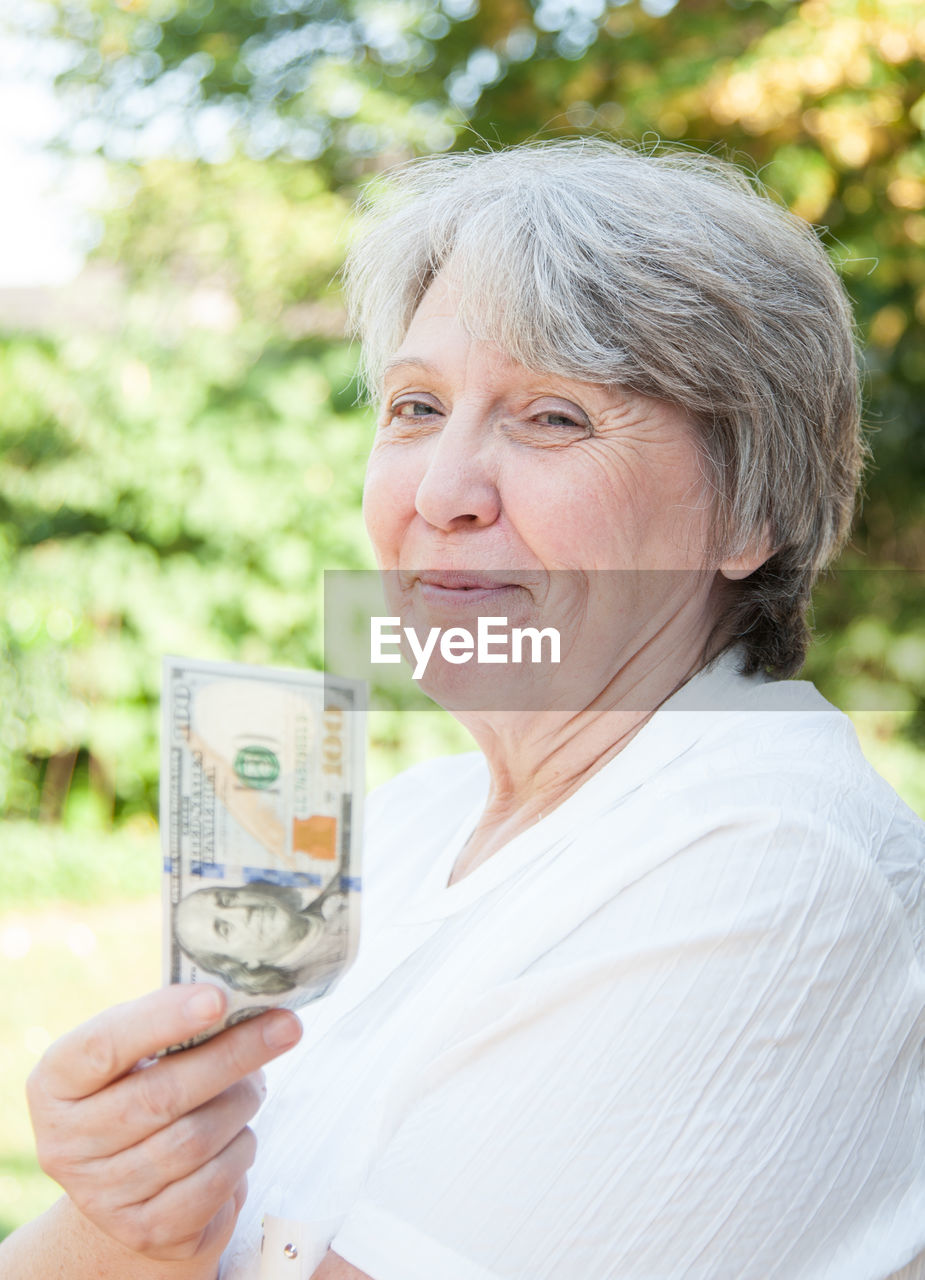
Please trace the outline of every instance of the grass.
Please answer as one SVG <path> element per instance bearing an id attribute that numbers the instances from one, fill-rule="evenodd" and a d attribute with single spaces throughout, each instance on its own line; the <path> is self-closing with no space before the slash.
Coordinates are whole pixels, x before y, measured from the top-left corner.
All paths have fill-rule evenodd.
<path id="1" fill-rule="evenodd" d="M 61 827 L 24 821 L 9 821 L 0 826 L 0 912 L 5 913 L 14 908 L 33 909 L 54 901 L 91 905 L 149 897 L 159 893 L 161 864 L 156 823 L 151 819 L 142 819 L 114 831 L 69 831 Z"/>
<path id="2" fill-rule="evenodd" d="M 0 984 L 4 993 L 0 1016 L 0 1237 L 43 1210 L 61 1194 L 59 1188 L 38 1169 L 34 1156 L 32 1134 L 24 1099 L 25 1079 L 47 1046 L 63 1033 L 111 1004 L 143 994 L 160 984 L 161 898 L 150 895 L 132 900 L 94 905 L 59 902 L 29 909 L 5 910 L 0 917 Z"/>

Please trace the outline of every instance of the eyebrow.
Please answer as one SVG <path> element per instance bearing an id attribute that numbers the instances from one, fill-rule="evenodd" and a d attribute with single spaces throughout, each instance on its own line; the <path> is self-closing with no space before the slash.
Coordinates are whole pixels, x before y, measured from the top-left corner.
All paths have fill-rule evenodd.
<path id="1" fill-rule="evenodd" d="M 395 356 L 391 358 L 384 364 L 381 375 L 380 388 L 383 386 L 389 374 L 397 369 L 404 367 L 413 367 L 422 369 L 432 374 L 439 375 L 439 368 L 423 358 L 411 355 L 405 356 Z M 575 381 L 566 375 L 552 374 L 545 375 L 556 381 Z M 563 394 L 552 389 L 552 394 Z M 587 384 L 591 386 L 604 384 Z M 563 399 L 569 397 L 563 395 Z"/>
<path id="2" fill-rule="evenodd" d="M 387 361 L 383 368 L 382 374 L 383 380 L 391 372 L 397 368 L 405 366 L 412 366 L 422 368 L 430 372 L 435 372 L 435 367 L 425 360 L 421 358 L 413 356 L 396 356 Z"/>

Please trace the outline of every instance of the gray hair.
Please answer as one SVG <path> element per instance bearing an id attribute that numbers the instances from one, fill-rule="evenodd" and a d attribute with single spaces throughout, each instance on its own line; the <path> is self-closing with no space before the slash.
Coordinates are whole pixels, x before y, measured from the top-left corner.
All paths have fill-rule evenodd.
<path id="1" fill-rule="evenodd" d="M 813 582 L 842 546 L 851 524 L 865 451 L 860 431 L 859 379 L 850 304 L 813 228 L 767 197 L 755 178 L 711 155 L 685 150 L 655 153 L 600 139 L 575 139 L 483 153 L 449 154 L 415 160 L 391 173 L 369 204 L 362 235 L 351 250 L 344 272 L 351 322 L 363 345 L 361 375 L 371 396 L 378 396 L 383 366 L 400 344 L 416 308 L 436 274 L 446 269 L 460 298 L 459 318 L 471 336 L 496 343 L 513 359 L 530 368 L 592 382 L 620 386 L 682 407 L 699 427 L 706 479 L 712 492 L 717 560 L 766 540 L 774 550 L 769 560 L 747 578 L 729 585 L 715 636 L 745 646 L 745 668 L 786 676 L 800 669 L 809 640 L 806 616 Z"/>

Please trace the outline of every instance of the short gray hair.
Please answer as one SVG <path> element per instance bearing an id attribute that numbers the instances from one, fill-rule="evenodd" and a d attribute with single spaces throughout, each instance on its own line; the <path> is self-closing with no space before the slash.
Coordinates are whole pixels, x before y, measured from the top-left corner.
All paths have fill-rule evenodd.
<path id="1" fill-rule="evenodd" d="M 800 669 L 810 637 L 806 617 L 813 581 L 840 549 L 851 525 L 865 452 L 860 429 L 859 377 L 850 302 L 813 228 L 768 197 L 754 177 L 717 157 L 687 149 L 655 152 L 600 139 L 580 138 L 479 153 L 449 154 L 415 160 L 388 174 L 369 206 L 362 233 L 349 254 L 344 276 L 352 327 L 363 343 L 361 374 L 372 397 L 378 395 L 383 366 L 402 341 L 417 305 L 438 272 L 448 269 L 460 297 L 460 320 L 474 337 L 495 342 L 518 363 L 580 380 L 621 386 L 681 406 L 699 426 L 707 481 L 715 494 L 715 554 L 733 556 L 766 535 L 775 553 L 758 571 L 729 587 L 716 635 L 745 646 L 745 667 L 786 677 Z"/>

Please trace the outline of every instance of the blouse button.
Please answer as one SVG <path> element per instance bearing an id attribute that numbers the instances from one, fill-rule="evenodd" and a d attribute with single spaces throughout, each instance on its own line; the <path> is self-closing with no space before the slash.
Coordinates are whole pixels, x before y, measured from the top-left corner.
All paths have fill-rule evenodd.
<path id="1" fill-rule="evenodd" d="M 298 1258 L 298 1248 L 292 1243 L 287 1243 L 283 1249 L 284 1254 L 286 1258 L 292 1260 Z"/>

